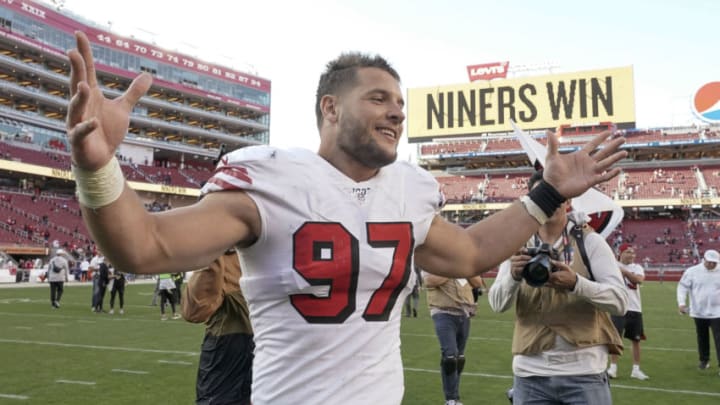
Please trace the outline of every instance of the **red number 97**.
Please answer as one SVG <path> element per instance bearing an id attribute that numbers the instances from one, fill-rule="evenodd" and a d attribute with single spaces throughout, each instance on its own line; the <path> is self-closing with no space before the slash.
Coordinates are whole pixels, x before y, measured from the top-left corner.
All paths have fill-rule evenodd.
<path id="1" fill-rule="evenodd" d="M 328 286 L 329 292 L 327 297 L 318 297 L 312 294 L 298 294 L 290 297 L 293 306 L 309 323 L 342 323 L 355 311 L 360 263 L 359 242 L 348 230 L 338 223 L 322 223 L 308 222 L 301 226 L 294 235 L 294 269 L 312 286 Z M 388 266 L 386 277 L 378 289 L 374 291 L 363 314 L 365 321 L 387 321 L 400 293 L 407 283 L 411 273 L 412 250 L 414 246 L 414 240 L 411 223 L 405 222 L 396 223 L 367 223 L 368 244 L 374 248 L 393 248 L 392 262 Z"/>

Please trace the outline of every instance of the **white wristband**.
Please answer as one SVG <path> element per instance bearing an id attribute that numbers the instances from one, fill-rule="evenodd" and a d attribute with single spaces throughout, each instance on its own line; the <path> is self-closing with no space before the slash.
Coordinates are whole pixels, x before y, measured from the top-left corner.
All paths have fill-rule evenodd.
<path id="1" fill-rule="evenodd" d="M 106 165 L 96 171 L 88 171 L 80 168 L 74 165 L 71 166 L 72 172 L 75 178 L 79 202 L 83 205 L 89 208 L 96 209 L 110 204 L 119 198 L 124 188 L 125 183 L 125 179 L 117 159 L 114 156 Z"/>
<path id="2" fill-rule="evenodd" d="M 541 226 L 546 223 L 548 219 L 547 215 L 544 212 L 529 196 L 525 195 L 525 196 L 521 197 L 520 200 L 527 211 Z"/>

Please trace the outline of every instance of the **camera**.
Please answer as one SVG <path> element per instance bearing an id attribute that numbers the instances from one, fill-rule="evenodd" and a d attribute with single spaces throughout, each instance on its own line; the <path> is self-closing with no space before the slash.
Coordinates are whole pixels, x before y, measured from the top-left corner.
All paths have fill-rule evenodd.
<path id="1" fill-rule="evenodd" d="M 522 276 L 528 284 L 533 287 L 539 287 L 545 284 L 548 280 L 551 272 L 557 271 L 549 260 L 559 260 L 559 251 L 546 243 L 542 243 L 540 246 L 527 248 L 527 254 L 532 257 L 526 264 L 522 271 Z"/>

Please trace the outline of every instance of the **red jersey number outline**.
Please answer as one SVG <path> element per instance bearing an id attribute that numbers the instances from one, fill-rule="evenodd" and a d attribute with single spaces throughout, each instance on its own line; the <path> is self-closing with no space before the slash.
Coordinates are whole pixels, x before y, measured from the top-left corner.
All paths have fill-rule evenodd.
<path id="1" fill-rule="evenodd" d="M 312 294 L 298 294 L 290 296 L 291 304 L 307 322 L 336 324 L 344 322 L 356 309 L 356 298 L 360 265 L 359 242 L 342 224 L 335 222 L 306 222 L 293 234 L 293 268 L 312 286 L 329 286 L 328 297 L 318 297 Z M 393 257 L 388 273 L 378 289 L 373 293 L 363 314 L 365 321 L 387 321 L 400 294 L 407 283 L 411 274 L 411 265 L 414 240 L 411 222 L 370 222 L 366 224 L 368 243 L 372 248 L 394 248 Z"/>

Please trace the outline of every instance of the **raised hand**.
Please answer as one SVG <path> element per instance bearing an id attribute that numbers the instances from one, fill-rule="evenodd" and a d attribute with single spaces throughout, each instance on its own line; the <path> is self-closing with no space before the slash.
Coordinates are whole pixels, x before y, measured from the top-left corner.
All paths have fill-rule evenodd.
<path id="1" fill-rule="evenodd" d="M 96 170 L 106 164 L 114 155 L 115 151 L 124 138 L 128 130 L 130 113 L 137 102 L 148 90 L 152 82 L 151 75 L 144 73 L 136 77 L 124 94 L 115 99 L 109 99 L 104 96 L 98 84 L 90 42 L 83 32 L 75 32 L 77 48 L 68 52 L 71 66 L 70 85 L 71 100 L 69 104 L 66 123 L 68 136 L 72 149 L 72 159 L 75 165 L 86 170 Z"/>
<path id="2" fill-rule="evenodd" d="M 563 196 L 567 198 L 577 197 L 593 186 L 606 181 L 616 176 L 620 172 L 620 168 L 612 168 L 613 164 L 627 156 L 627 152 L 618 150 L 624 142 L 624 138 L 620 137 L 606 143 L 602 149 L 597 149 L 613 132 L 605 131 L 597 135 L 579 150 L 568 154 L 558 154 L 559 141 L 553 132 L 548 131 L 547 135 L 548 141 L 548 148 L 543 179 L 550 184 Z"/>

